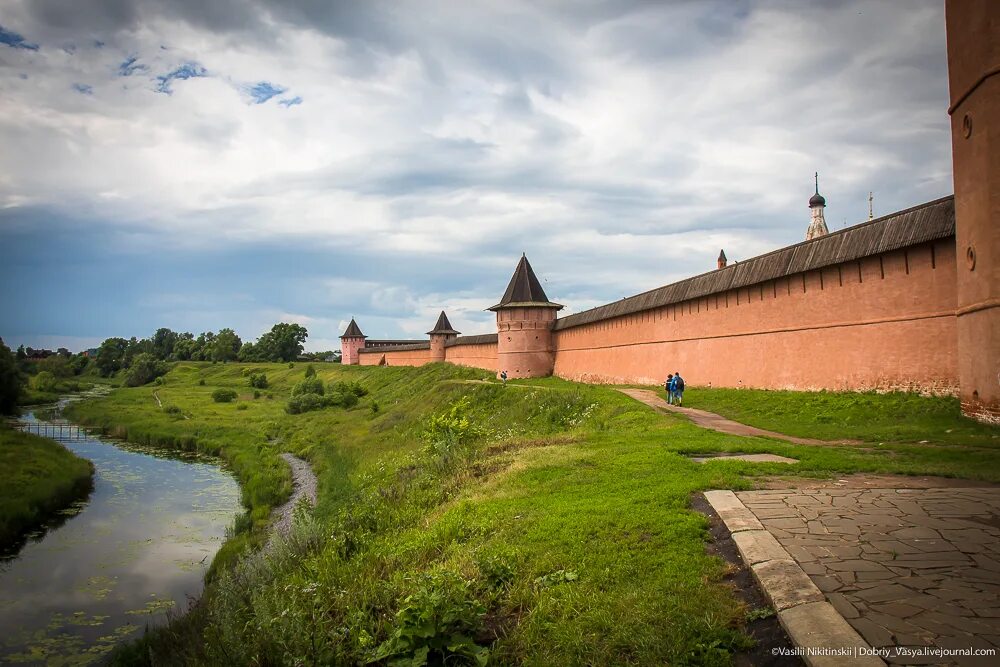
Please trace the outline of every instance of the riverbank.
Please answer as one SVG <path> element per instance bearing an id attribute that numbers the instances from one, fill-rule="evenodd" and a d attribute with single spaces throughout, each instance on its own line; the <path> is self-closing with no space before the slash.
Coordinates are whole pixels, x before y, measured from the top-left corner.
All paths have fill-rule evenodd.
<path id="1" fill-rule="evenodd" d="M 289 415 L 284 409 L 293 386 L 304 378 L 306 364 L 181 364 L 174 367 L 161 386 L 118 390 L 107 398 L 74 407 L 75 415 L 123 434 L 178 446 L 216 447 L 234 457 L 266 487 L 288 469 L 278 455 L 287 451 L 309 462 L 319 479 L 317 508 L 297 522 L 279 548 L 261 558 L 233 559 L 218 570 L 195 612 L 120 654 L 123 664 L 146 663 L 149 655 L 170 656 L 179 664 L 248 663 L 354 663 L 412 655 L 433 643 L 470 660 L 486 649 L 497 664 L 725 662 L 754 641 L 746 619 L 765 612 L 746 608 L 725 584 L 727 566 L 705 551 L 708 521 L 689 507 L 692 494 L 709 488 L 749 489 L 767 474 L 827 478 L 854 472 L 922 474 L 1000 480 L 1000 451 L 975 443 L 814 446 L 727 435 L 701 429 L 674 415 L 663 415 L 607 387 L 581 385 L 550 378 L 502 387 L 483 371 L 436 364 L 418 368 L 363 368 L 316 364 L 322 382 L 355 382 L 368 392 L 356 406 Z M 724 452 L 773 453 L 799 460 L 794 466 L 730 461 L 702 465 L 690 457 Z M 432 638 L 414 635 L 411 622 L 424 616 L 437 619 Z M 215 403 L 210 396 L 219 387 L 237 392 L 234 403 Z M 247 381 L 251 372 L 267 375 L 267 389 L 255 391 Z"/>
<path id="2" fill-rule="evenodd" d="M 0 468 L 3 472 L 3 479 L 0 485 L 0 552 L 6 552 L 30 530 L 43 524 L 59 511 L 86 497 L 93 487 L 93 467 L 90 462 L 77 456 L 55 441 L 14 430 L 0 422 Z"/>

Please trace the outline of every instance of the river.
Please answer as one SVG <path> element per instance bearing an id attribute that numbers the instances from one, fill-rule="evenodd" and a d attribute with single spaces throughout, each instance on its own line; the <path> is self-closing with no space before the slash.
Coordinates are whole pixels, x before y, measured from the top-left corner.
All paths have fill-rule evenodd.
<path id="1" fill-rule="evenodd" d="M 107 655 L 118 642 L 140 636 L 145 627 L 164 622 L 168 613 L 182 612 L 202 592 L 204 575 L 225 537 L 226 529 L 241 510 L 239 487 L 219 459 L 136 446 L 89 436 L 83 439 L 62 441 L 67 448 L 94 463 L 94 488 L 88 498 L 67 509 L 59 520 L 33 534 L 17 554 L 0 558 L 0 663 L 79 665 L 92 663 Z M 40 421 L 33 411 L 21 416 L 24 421 Z M 65 423 L 56 416 L 44 415 L 49 423 Z"/>

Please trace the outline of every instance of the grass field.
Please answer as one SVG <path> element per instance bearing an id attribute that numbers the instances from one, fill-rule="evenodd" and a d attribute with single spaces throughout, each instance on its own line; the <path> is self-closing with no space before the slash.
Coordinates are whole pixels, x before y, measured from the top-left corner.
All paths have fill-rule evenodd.
<path id="1" fill-rule="evenodd" d="M 685 392 L 684 406 L 704 409 L 750 425 L 791 435 L 831 440 L 848 439 L 870 442 L 919 442 L 925 440 L 938 444 L 975 445 L 986 447 L 1000 447 L 1000 433 L 998 429 L 961 416 L 958 399 L 953 397 L 923 397 L 915 394 L 898 392 L 882 394 L 870 393 L 773 391 L 748 389 L 718 389 L 692 388 Z"/>
<path id="2" fill-rule="evenodd" d="M 3 473 L 3 480 L 0 484 L 0 548 L 8 545 L 28 529 L 41 523 L 53 513 L 85 495 L 92 486 L 92 465 L 87 461 L 78 457 L 64 447 L 54 441 L 11 429 L 0 423 L 0 469 Z"/>
<path id="3" fill-rule="evenodd" d="M 179 363 L 162 385 L 123 390 L 73 408 L 75 418 L 132 440 L 217 452 L 233 463 L 252 519 L 218 556 L 204 600 L 191 614 L 117 654 L 119 664 L 148 664 L 150 651 L 165 664 L 353 664 L 392 659 L 472 664 L 489 650 L 491 664 L 725 664 L 750 641 L 742 629 L 747 611 L 722 581 L 726 564 L 705 554 L 706 518 L 689 508 L 692 493 L 711 488 L 751 489 L 759 475 L 831 476 L 851 472 L 931 474 L 1000 481 L 1000 462 L 992 431 L 973 428 L 942 443 L 907 429 L 905 441 L 850 447 L 816 447 L 724 435 L 695 427 L 682 418 L 656 412 L 610 388 L 545 379 L 500 386 L 481 371 L 440 364 L 415 369 L 316 365 L 321 379 L 358 382 L 370 392 L 357 406 L 290 415 L 283 410 L 293 384 L 302 378 L 306 365 L 218 365 Z M 285 450 L 310 460 L 320 480 L 318 509 L 302 515 L 291 538 L 262 558 L 236 559 L 262 535 L 268 511 L 289 493 L 288 472 L 276 455 Z M 855 409 L 872 417 L 835 436 L 874 441 L 886 426 L 882 410 L 899 420 L 944 408 L 874 396 Z M 722 461 L 699 466 L 686 455 L 731 451 L 777 453 L 801 460 L 793 466 Z M 270 385 L 255 399 L 243 369 L 265 372 Z M 211 392 L 221 386 L 240 393 L 235 403 L 212 403 Z M 815 437 L 808 419 L 782 421 Z M 944 413 L 931 420 L 934 434 L 946 422 Z M 691 406 L 709 396 L 690 390 Z M 806 408 L 815 397 L 799 394 Z"/>

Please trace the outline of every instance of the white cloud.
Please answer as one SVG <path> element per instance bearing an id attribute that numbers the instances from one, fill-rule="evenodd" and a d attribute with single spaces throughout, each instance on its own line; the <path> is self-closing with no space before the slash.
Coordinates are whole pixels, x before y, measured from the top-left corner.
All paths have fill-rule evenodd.
<path id="1" fill-rule="evenodd" d="M 919 203 L 951 190 L 943 18 L 939 2 L 841 3 L 809 6 L 767 0 L 751 3 L 626 3 L 575 7 L 505 3 L 421 7 L 374 3 L 324 7 L 309 3 L 138 1 L 116 9 L 85 3 L 55 9 L 47 0 L 20 0 L 5 7 L 4 26 L 41 45 L 38 51 L 0 47 L 0 210 L 37 209 L 103 222 L 116 233 L 152 230 L 182 248 L 294 242 L 374 258 L 360 274 L 331 279 L 330 294 L 366 292 L 375 327 L 422 334 L 442 307 L 452 304 L 460 328 L 489 329 L 489 318 L 478 313 L 499 295 L 468 295 L 469 284 L 444 282 L 438 269 L 451 267 L 479 284 L 502 283 L 522 250 L 574 308 L 631 293 L 712 268 L 719 247 L 742 259 L 803 238 L 814 169 L 820 171 L 830 222 L 864 220 L 869 189 L 881 213 Z M 188 63 L 203 66 L 208 76 L 171 81 L 169 95 L 157 92 L 158 78 Z M 263 81 L 286 92 L 256 105 L 246 91 Z M 304 313 L 339 328 L 346 313 Z M 143 69 L 119 77 L 119 67 L 132 56 Z M 303 100 L 286 108 L 279 99 Z"/>

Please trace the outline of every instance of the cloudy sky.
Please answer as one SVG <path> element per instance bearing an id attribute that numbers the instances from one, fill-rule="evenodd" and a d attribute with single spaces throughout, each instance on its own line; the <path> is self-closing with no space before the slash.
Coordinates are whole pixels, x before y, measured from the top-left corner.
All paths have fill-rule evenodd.
<path id="1" fill-rule="evenodd" d="M 501 295 L 522 251 L 527 253 L 549 296 L 574 312 L 711 269 L 721 247 L 732 261 L 803 240 L 816 170 L 831 230 L 867 219 L 867 193 L 874 190 L 876 216 L 952 193 L 943 12 L 941 0 L 606 2 L 356 2 L 325 0 L 0 0 L 0 334 L 7 343 L 82 349 L 110 336 L 149 336 L 157 326 L 197 332 L 230 326 L 248 340 L 280 321 L 298 321 L 310 330 L 309 350 L 332 349 L 350 316 L 372 337 L 422 337 L 443 307 L 464 334 L 496 331 L 488 308 Z"/>

